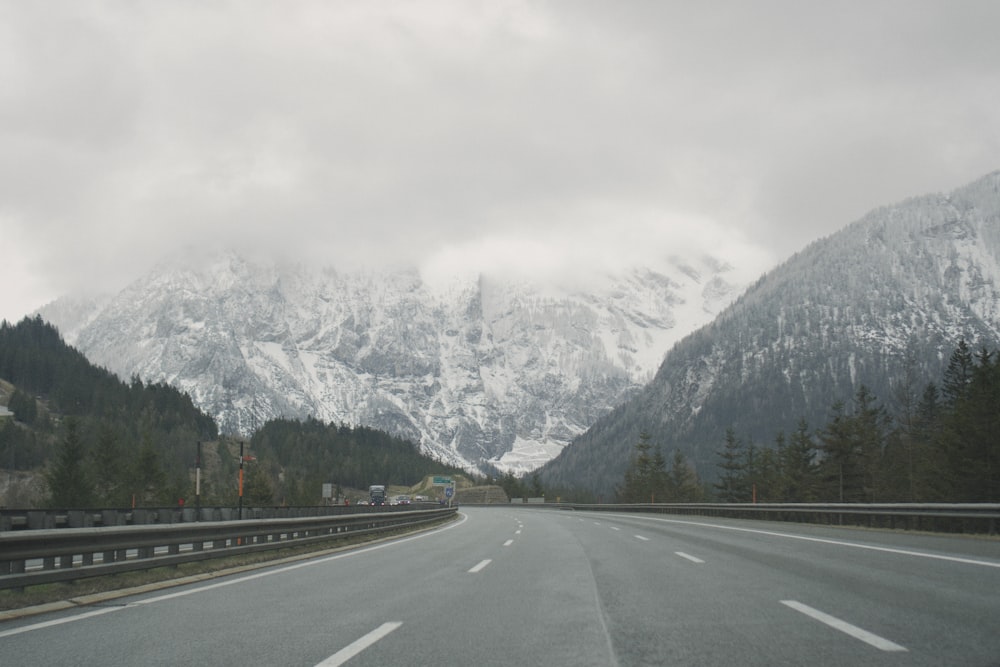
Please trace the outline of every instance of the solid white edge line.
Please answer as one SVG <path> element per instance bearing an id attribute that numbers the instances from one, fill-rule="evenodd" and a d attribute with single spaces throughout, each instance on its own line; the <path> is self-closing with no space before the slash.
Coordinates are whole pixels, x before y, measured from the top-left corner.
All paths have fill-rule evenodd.
<path id="1" fill-rule="evenodd" d="M 491 563 L 493 559 L 485 559 L 467 571 L 470 573 L 478 573 Z"/>
<path id="2" fill-rule="evenodd" d="M 288 565 L 260 571 L 252 574 L 192 588 L 131 602 L 132 605 L 144 605 L 237 584 L 256 579 L 325 563 L 364 554 L 419 539 L 431 536 L 435 534 L 462 525 L 469 517 L 459 512 L 460 520 L 426 532 L 415 535 L 331 555 L 312 558 Z"/>
<path id="3" fill-rule="evenodd" d="M 0 633 L 0 638 L 85 619 L 114 611 L 123 610 L 133 606 L 150 604 L 207 591 L 289 571 L 350 557 L 424 538 L 461 525 L 468 519 L 468 515 L 459 512 L 460 520 L 445 525 L 419 534 L 328 556 L 301 561 L 287 566 L 275 567 L 249 575 L 241 576 L 210 584 L 202 585 L 145 599 L 135 600 L 119 606 L 93 610 L 67 617 L 29 625 Z"/>
<path id="4" fill-rule="evenodd" d="M 401 626 L 402 622 L 387 622 L 342 649 L 325 660 L 317 664 L 316 667 L 338 667 L 354 657 Z"/>
<path id="5" fill-rule="evenodd" d="M 890 652 L 908 652 L 905 647 L 832 616 L 801 603 L 793 600 L 782 600 L 781 603 L 803 614 L 883 651 Z"/>
<path id="6" fill-rule="evenodd" d="M 1000 561 L 992 561 L 930 553 L 889 547 L 883 547 L 827 538 L 821 538 L 764 530 L 717 524 L 634 515 L 616 514 L 615 516 L 624 518 L 703 527 L 764 535 L 867 550 L 901 555 L 996 568 L 1000 568 Z"/>
<path id="7" fill-rule="evenodd" d="M 25 633 L 36 630 L 60 625 L 71 622 L 105 614 L 124 609 L 124 606 L 110 607 L 96 609 L 71 616 L 33 624 L 0 632 L 0 638 L 12 636 Z"/>
<path id="8" fill-rule="evenodd" d="M 681 551 L 678 551 L 674 553 L 680 557 L 688 560 L 694 563 L 702 564 L 706 561 Z"/>

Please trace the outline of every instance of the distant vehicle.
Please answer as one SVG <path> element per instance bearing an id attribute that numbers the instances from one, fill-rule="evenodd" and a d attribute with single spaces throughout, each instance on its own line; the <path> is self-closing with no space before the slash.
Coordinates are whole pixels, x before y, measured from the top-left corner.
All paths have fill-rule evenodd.
<path id="1" fill-rule="evenodd" d="M 407 505 L 411 503 L 411 498 L 407 495 L 397 495 L 393 500 L 393 505 Z"/>
<path id="2" fill-rule="evenodd" d="M 384 485 L 373 485 L 369 487 L 369 504 L 375 506 L 381 506 L 386 504 L 386 489 Z"/>
<path id="3" fill-rule="evenodd" d="M 414 497 L 414 502 L 424 502 L 428 501 L 428 497 L 423 495 L 417 495 L 415 496 Z"/>

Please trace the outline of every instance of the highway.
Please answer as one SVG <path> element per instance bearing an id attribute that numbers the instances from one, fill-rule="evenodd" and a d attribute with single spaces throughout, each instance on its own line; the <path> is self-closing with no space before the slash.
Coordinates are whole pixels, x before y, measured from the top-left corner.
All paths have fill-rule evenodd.
<path id="1" fill-rule="evenodd" d="M 297 666 L 558 665 L 630 666 L 635 665 L 906 665 L 1000 667 L 1000 540 L 749 521 L 505 507 L 463 508 L 457 521 L 437 530 L 308 560 L 110 600 L 102 604 L 0 622 L 0 663 L 5 667 L 47 665 L 293 665 Z"/>

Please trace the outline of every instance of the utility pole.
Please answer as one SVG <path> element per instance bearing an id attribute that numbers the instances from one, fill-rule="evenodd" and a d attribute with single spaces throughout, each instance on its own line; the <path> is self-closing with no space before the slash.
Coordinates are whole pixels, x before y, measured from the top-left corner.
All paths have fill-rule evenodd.
<path id="1" fill-rule="evenodd" d="M 202 447 L 202 441 L 197 441 L 196 462 L 196 490 L 195 497 L 196 521 L 200 521 L 200 497 L 201 493 L 200 486 L 201 469 Z"/>
<path id="2" fill-rule="evenodd" d="M 239 503 L 238 518 L 242 521 L 243 515 L 243 501 L 244 479 L 244 442 L 240 441 L 240 448 L 239 473 L 239 483 L 238 487 Z"/>

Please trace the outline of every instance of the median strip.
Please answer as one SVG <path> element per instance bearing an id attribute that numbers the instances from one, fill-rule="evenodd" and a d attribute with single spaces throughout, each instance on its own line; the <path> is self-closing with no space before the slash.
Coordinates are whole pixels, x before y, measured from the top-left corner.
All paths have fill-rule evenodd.
<path id="1" fill-rule="evenodd" d="M 883 651 L 890 652 L 907 652 L 907 648 L 825 613 L 793 600 L 782 600 L 781 603 L 797 611 Z"/>

